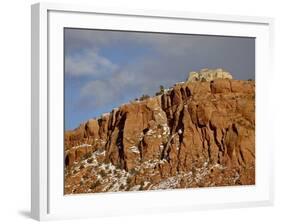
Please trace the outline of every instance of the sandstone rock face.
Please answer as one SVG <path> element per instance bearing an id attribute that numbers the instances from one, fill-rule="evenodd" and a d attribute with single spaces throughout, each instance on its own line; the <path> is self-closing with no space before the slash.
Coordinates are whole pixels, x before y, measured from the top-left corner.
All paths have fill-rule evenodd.
<path id="1" fill-rule="evenodd" d="M 65 194 L 96 192 L 144 190 L 234 185 L 255 184 L 255 81 L 232 80 L 230 74 L 222 70 L 201 70 L 199 75 L 191 74 L 189 82 L 176 84 L 173 88 L 160 95 L 141 101 L 137 101 L 126 104 L 97 119 L 92 119 L 72 131 L 65 131 Z M 205 82 L 194 82 L 192 77 L 206 78 Z"/>
<path id="2" fill-rule="evenodd" d="M 211 81 L 217 79 L 232 79 L 232 75 L 228 72 L 220 68 L 216 69 L 202 69 L 198 72 L 193 71 L 189 73 L 189 77 L 188 77 L 187 81 L 191 82 L 198 81 Z"/>

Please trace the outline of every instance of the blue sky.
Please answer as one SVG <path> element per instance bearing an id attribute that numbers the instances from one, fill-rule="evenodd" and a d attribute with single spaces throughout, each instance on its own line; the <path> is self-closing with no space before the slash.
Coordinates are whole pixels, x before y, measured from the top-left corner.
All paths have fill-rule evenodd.
<path id="1" fill-rule="evenodd" d="M 139 97 L 143 94 L 154 95 L 161 85 L 167 88 L 171 86 L 176 82 L 185 81 L 190 71 L 195 71 L 205 68 L 223 68 L 231 72 L 235 79 L 242 79 L 246 80 L 255 78 L 255 40 L 251 38 L 174 34 L 95 30 L 81 29 L 66 29 L 65 30 L 65 129 L 73 129 L 86 120 L 100 116 L 102 113 L 109 112 L 115 107 Z"/>

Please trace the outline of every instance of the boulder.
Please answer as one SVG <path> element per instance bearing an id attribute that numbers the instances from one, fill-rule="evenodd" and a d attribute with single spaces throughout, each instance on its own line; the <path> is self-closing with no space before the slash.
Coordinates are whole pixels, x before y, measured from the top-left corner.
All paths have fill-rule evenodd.
<path id="1" fill-rule="evenodd" d="M 211 81 L 217 79 L 232 79 L 232 75 L 227 71 L 221 68 L 214 69 L 210 69 L 206 68 L 207 69 L 202 69 L 198 72 L 193 71 L 189 73 L 189 75 L 187 79 L 188 82 L 205 81 Z"/>

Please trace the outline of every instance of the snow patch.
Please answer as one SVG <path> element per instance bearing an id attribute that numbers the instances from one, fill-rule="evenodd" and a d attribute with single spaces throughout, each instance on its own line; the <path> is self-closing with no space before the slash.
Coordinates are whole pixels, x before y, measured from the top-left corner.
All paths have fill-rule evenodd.
<path id="1" fill-rule="evenodd" d="M 162 161 L 161 159 L 159 163 L 162 164 L 166 163 L 168 161 L 166 159 L 162 159 Z"/>
<path id="2" fill-rule="evenodd" d="M 136 185 L 130 188 L 131 191 L 136 191 L 140 189 L 141 185 Z"/>
<path id="3" fill-rule="evenodd" d="M 144 161 L 143 166 L 145 168 L 153 168 L 158 164 L 160 163 L 160 160 L 149 160 L 145 162 Z"/>
<path id="4" fill-rule="evenodd" d="M 170 133 L 170 128 L 169 127 L 166 123 L 162 125 L 163 129 L 163 133 L 161 134 L 165 135 L 169 135 Z"/>
<path id="5" fill-rule="evenodd" d="M 133 146 L 128 149 L 135 153 L 140 153 L 140 152 L 137 146 Z"/>
<path id="6" fill-rule="evenodd" d="M 157 185 L 152 187 L 152 189 L 167 189 L 176 188 L 179 183 L 179 181 L 180 179 L 176 177 L 172 177 L 168 178 L 162 181 Z"/>
<path id="7" fill-rule="evenodd" d="M 82 145 L 78 145 L 71 148 L 74 149 L 76 149 L 86 147 L 90 147 L 93 145 L 87 144 L 80 144 Z"/>
<path id="8" fill-rule="evenodd" d="M 184 84 L 186 82 L 178 82 L 175 84 Z"/>
<path id="9" fill-rule="evenodd" d="M 146 134 L 147 135 L 149 136 L 155 134 L 155 133 L 156 132 L 151 129 L 149 129 Z"/>
<path id="10" fill-rule="evenodd" d="M 144 188 L 147 187 L 148 183 L 149 184 L 151 183 L 149 181 L 145 181 L 143 185 Z"/>

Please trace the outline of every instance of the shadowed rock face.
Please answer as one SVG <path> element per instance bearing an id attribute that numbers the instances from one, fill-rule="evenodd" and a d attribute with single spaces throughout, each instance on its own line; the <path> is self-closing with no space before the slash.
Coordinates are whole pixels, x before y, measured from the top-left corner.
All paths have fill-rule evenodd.
<path id="1" fill-rule="evenodd" d="M 109 113 L 80 125 L 77 129 L 65 132 L 65 194 L 116 191 L 166 189 L 196 187 L 221 186 L 255 184 L 255 81 L 244 81 L 228 79 L 213 79 L 212 81 L 179 83 L 169 90 L 165 90 L 164 94 L 141 101 L 136 101 L 123 105 Z"/>

